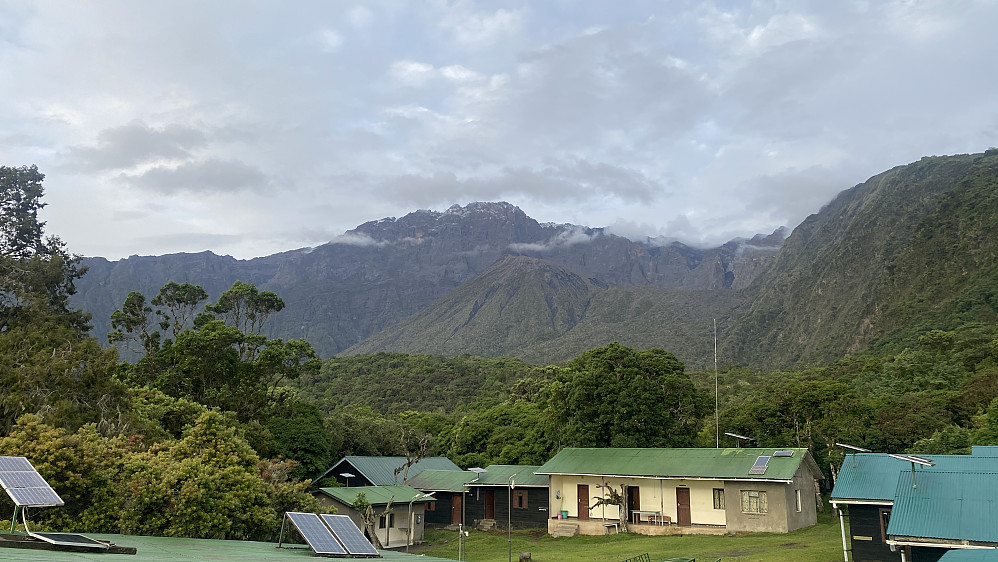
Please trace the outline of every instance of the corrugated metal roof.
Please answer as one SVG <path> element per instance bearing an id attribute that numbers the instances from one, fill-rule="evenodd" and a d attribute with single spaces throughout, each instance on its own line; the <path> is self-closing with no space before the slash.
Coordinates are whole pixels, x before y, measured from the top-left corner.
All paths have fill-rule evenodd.
<path id="1" fill-rule="evenodd" d="M 974 541 L 998 543 L 998 484 L 998 473 L 966 472 L 918 471 L 915 475 L 917 487 L 913 487 L 910 472 L 900 474 L 897 479 L 894 505 L 892 509 L 887 531 L 890 536 Z"/>
<path id="2" fill-rule="evenodd" d="M 816 477 L 821 477 L 817 467 L 806 448 L 732 448 L 722 449 L 694 448 L 683 449 L 647 448 L 569 448 L 563 450 L 537 470 L 538 474 L 606 475 L 669 478 L 697 478 L 790 481 L 802 462 L 806 462 Z M 795 453 L 789 457 L 774 457 L 770 459 L 766 473 L 762 475 L 748 474 L 760 455 L 772 455 L 777 450 L 791 450 Z"/>
<path id="3" fill-rule="evenodd" d="M 467 471 L 441 470 L 424 470 L 414 477 L 409 479 L 408 485 L 419 490 L 428 491 L 436 491 L 461 492 L 466 491 L 465 484 L 473 480 L 478 476 L 475 472 Z"/>
<path id="4" fill-rule="evenodd" d="M 899 474 L 911 471 L 911 464 L 882 453 L 858 453 L 846 455 L 831 495 L 831 500 L 846 503 L 851 500 L 890 502 L 894 500 Z M 943 471 L 952 472 L 985 471 L 998 471 L 998 458 L 978 455 L 921 455 L 936 462 L 934 467 L 916 466 L 916 471 L 921 472 Z"/>
<path id="5" fill-rule="evenodd" d="M 424 493 L 409 486 L 375 486 L 353 487 L 336 487 L 320 488 L 319 491 L 347 505 L 352 505 L 356 499 L 359 492 L 364 492 L 368 502 L 373 505 L 386 505 L 390 499 L 394 504 L 407 503 L 416 497 L 425 495 Z M 416 503 L 435 501 L 432 497 L 417 499 Z"/>
<path id="6" fill-rule="evenodd" d="M 998 550 L 992 549 L 955 549 L 945 552 L 938 562 L 998 562 Z"/>
<path id="7" fill-rule="evenodd" d="M 481 474 L 479 479 L 469 482 L 469 486 L 509 486 L 511 477 L 517 487 L 549 487 L 549 479 L 548 475 L 539 475 L 533 474 L 541 467 L 533 465 L 491 465 L 485 468 L 486 472 Z"/>
<path id="8" fill-rule="evenodd" d="M 374 485 L 392 485 L 396 484 L 395 469 L 404 466 L 407 460 L 405 456 L 346 456 L 335 464 L 316 480 L 320 480 L 331 474 L 337 475 L 342 472 L 357 472 Z M 424 470 L 432 469 L 441 470 L 462 470 L 447 457 L 427 457 L 412 465 L 408 472 L 408 478 L 412 478 Z M 403 477 L 400 472 L 398 482 Z M 347 469 L 348 464 L 353 469 Z"/>

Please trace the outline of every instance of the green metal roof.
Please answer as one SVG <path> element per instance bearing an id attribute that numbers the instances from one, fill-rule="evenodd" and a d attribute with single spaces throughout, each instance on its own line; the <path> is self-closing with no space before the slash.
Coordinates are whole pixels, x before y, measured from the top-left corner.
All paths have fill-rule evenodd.
<path id="1" fill-rule="evenodd" d="M 319 488 L 320 492 L 350 506 L 356 499 L 359 492 L 364 492 L 367 500 L 372 505 L 386 505 L 390 500 L 395 504 L 406 503 L 419 496 L 423 497 L 424 493 L 409 486 L 375 486 L 353 487 L 331 487 Z M 432 497 L 426 498 L 416 499 L 416 503 L 435 501 Z"/>
<path id="2" fill-rule="evenodd" d="M 898 476 L 903 472 L 911 472 L 911 464 L 882 453 L 860 453 L 846 455 L 832 492 L 831 500 L 849 504 L 849 500 L 890 502 L 894 500 L 898 482 Z M 922 472 L 943 471 L 947 472 L 994 471 L 998 472 L 998 458 L 977 454 L 973 455 L 919 455 L 936 463 L 934 467 L 916 465 L 917 475 Z"/>
<path id="3" fill-rule="evenodd" d="M 209 560 L 225 562 L 294 561 L 304 562 L 317 560 L 312 550 L 305 545 L 290 545 L 296 548 L 278 548 L 276 543 L 248 541 L 197 539 L 169 537 L 133 536 L 103 534 L 86 534 L 91 538 L 110 541 L 120 546 L 135 547 L 138 552 L 134 555 L 123 555 L 99 553 L 80 553 L 8 548 L 0 548 L 0 560 L 15 560 L 29 562 L 101 561 L 150 562 L 185 560 Z M 379 552 L 383 558 L 371 560 L 390 562 L 446 562 L 446 559 L 383 550 Z"/>
<path id="4" fill-rule="evenodd" d="M 346 456 L 327 470 L 317 481 L 330 475 L 337 475 L 342 472 L 358 473 L 365 478 L 373 485 L 392 485 L 396 484 L 395 469 L 404 466 L 407 461 L 405 456 Z M 422 459 L 409 468 L 408 478 L 412 478 L 424 470 L 432 469 L 461 471 L 461 469 L 449 459 L 445 457 L 428 457 Z M 400 472 L 399 481 L 403 478 Z"/>
<path id="5" fill-rule="evenodd" d="M 466 491 L 465 484 L 473 480 L 477 477 L 476 473 L 469 471 L 439 470 L 424 470 L 414 477 L 409 479 L 408 485 L 419 490 L 430 491 L 462 492 Z"/>
<path id="6" fill-rule="evenodd" d="M 820 471 L 806 448 L 729 448 L 723 449 L 691 448 L 566 448 L 534 472 L 545 475 L 596 475 L 665 478 L 702 478 L 736 480 L 791 480 L 802 462 L 806 462 L 815 477 L 820 478 Z M 764 474 L 748 474 L 757 459 L 762 455 L 771 456 Z M 785 457 L 772 456 L 778 450 L 793 451 L 792 456 Z"/>
<path id="7" fill-rule="evenodd" d="M 961 540 L 998 543 L 998 490 L 998 473 L 928 471 L 915 472 L 915 488 L 910 471 L 900 474 L 897 479 L 894 504 L 886 533 L 893 537 L 910 537 L 932 539 Z"/>
<path id="8" fill-rule="evenodd" d="M 548 475 L 539 475 L 533 474 L 541 467 L 534 465 L 489 465 L 478 479 L 468 483 L 469 486 L 509 486 L 511 477 L 516 486 L 529 487 L 549 487 L 549 479 Z"/>

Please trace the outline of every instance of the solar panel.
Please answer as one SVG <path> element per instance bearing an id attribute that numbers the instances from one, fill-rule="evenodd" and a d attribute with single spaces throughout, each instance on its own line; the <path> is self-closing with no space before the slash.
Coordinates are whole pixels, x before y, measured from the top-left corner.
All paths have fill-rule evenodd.
<path id="1" fill-rule="evenodd" d="M 792 457 L 795 451 L 791 450 L 778 450 L 773 453 L 774 458 L 775 457 Z"/>
<path id="2" fill-rule="evenodd" d="M 347 553 L 316 513 L 309 513 L 287 512 L 287 516 L 292 522 L 309 545 L 317 554 L 347 554 Z"/>
<path id="3" fill-rule="evenodd" d="M 108 544 L 90 538 L 82 535 L 70 533 L 30 533 L 30 536 L 37 538 L 49 543 L 62 546 L 69 546 L 91 548 L 105 550 L 109 548 Z"/>
<path id="4" fill-rule="evenodd" d="M 25 457 L 0 457 L 0 484 L 18 507 L 29 507 L 63 506 L 64 502 Z"/>
<path id="5" fill-rule="evenodd" d="M 363 534 L 349 516 L 343 515 L 322 514 L 321 518 L 329 527 L 335 536 L 344 546 L 349 554 L 354 555 L 370 555 L 377 556 L 378 552 Z"/>
<path id="6" fill-rule="evenodd" d="M 25 457 L 0 457 L 0 472 L 15 471 L 36 471 L 30 463 Z"/>
<path id="7" fill-rule="evenodd" d="M 765 474 L 768 467 L 768 463 L 771 457 L 769 456 L 763 455 L 758 457 L 753 466 L 749 471 L 748 474 L 753 475 L 760 475 Z"/>

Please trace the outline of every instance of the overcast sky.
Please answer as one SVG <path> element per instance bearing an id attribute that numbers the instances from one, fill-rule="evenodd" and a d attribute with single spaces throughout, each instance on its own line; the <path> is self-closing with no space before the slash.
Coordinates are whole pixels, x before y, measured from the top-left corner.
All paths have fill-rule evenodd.
<path id="1" fill-rule="evenodd" d="M 61 236 L 72 252 L 111 258 L 206 250 L 246 258 L 323 243 L 366 221 L 476 201 L 509 201 L 539 221 L 602 226 L 629 237 L 665 236 L 704 246 L 797 224 L 841 191 L 881 171 L 931 155 L 981 152 L 998 142 L 998 0 L 756 2 L 547 0 L 495 2 L 414 0 L 281 2 L 219 1 L 0 1 L 0 165 L 37 165 L 45 175 L 47 232 Z"/>

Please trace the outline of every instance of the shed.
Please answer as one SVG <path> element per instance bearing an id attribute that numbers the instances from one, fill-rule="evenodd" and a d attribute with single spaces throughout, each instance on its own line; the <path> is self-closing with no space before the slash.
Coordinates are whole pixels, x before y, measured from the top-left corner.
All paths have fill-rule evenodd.
<path id="1" fill-rule="evenodd" d="M 474 526 L 481 527 L 506 529 L 509 525 L 513 528 L 545 528 L 549 517 L 549 476 L 534 474 L 541 467 L 534 465 L 488 465 L 477 479 L 469 481 L 467 486 L 470 491 L 467 504 L 467 518 Z"/>
<path id="2" fill-rule="evenodd" d="M 479 474 L 469 471 L 439 470 L 424 470 L 409 480 L 409 485 L 425 493 L 433 492 L 436 502 L 428 502 L 425 520 L 427 525 L 433 527 L 445 527 L 453 525 L 463 525 L 465 521 L 465 505 L 468 492 L 467 483 L 477 478 Z"/>
<path id="3" fill-rule="evenodd" d="M 353 506 L 360 492 L 364 493 L 367 500 L 374 509 L 375 513 L 380 515 L 391 501 L 391 507 L 387 514 L 379 516 L 376 533 L 383 546 L 387 548 L 417 544 L 423 541 L 424 521 L 426 505 L 435 501 L 433 496 L 408 486 L 398 486 L 328 487 L 321 488 L 314 493 L 322 507 L 334 507 L 337 513 L 349 516 L 359 528 L 368 534 L 361 515 Z"/>

